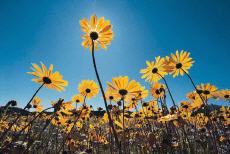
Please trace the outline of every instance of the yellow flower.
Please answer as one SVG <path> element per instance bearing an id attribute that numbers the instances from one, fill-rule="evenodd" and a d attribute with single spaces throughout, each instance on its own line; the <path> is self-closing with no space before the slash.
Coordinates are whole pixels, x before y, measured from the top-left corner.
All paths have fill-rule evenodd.
<path id="1" fill-rule="evenodd" d="M 38 64 L 33 63 L 31 68 L 33 71 L 34 72 L 29 72 L 27 73 L 37 77 L 31 80 L 37 83 L 42 84 L 48 88 L 56 90 L 60 92 L 64 90 L 64 86 L 65 88 L 68 84 L 68 82 L 67 81 L 62 79 L 62 75 L 58 72 L 53 72 L 53 65 L 51 64 L 48 70 L 45 65 L 42 63 L 41 62 L 42 68 L 37 65 Z"/>
<path id="2" fill-rule="evenodd" d="M 183 112 L 183 111 L 186 112 L 190 112 L 192 109 L 191 103 L 190 103 L 186 101 L 182 101 L 180 104 L 180 106 L 179 110 Z"/>
<path id="3" fill-rule="evenodd" d="M 186 51 L 182 51 L 184 50 L 180 51 L 180 54 L 179 51 L 176 51 L 176 54 L 171 54 L 171 57 L 168 57 L 167 55 L 165 62 L 164 68 L 167 73 L 173 74 L 173 77 L 175 77 L 179 75 L 179 74 L 183 76 L 184 74 L 184 70 L 187 74 L 189 69 L 190 69 L 194 62 L 190 56 L 189 58 L 190 53 Z"/>
<path id="4" fill-rule="evenodd" d="M 60 111 L 59 109 L 58 113 L 64 113 L 66 115 L 71 115 L 72 114 L 71 110 L 72 110 L 76 107 L 73 106 L 71 101 L 67 102 L 63 102 L 60 107 Z"/>
<path id="5" fill-rule="evenodd" d="M 189 92 L 186 97 L 188 98 L 191 103 L 192 104 L 190 104 L 192 109 L 199 109 L 203 104 L 203 102 L 199 95 L 198 96 L 197 92 L 193 91 L 194 92 Z"/>
<path id="6" fill-rule="evenodd" d="M 178 118 L 177 114 L 171 114 L 173 115 L 169 114 L 164 116 L 163 116 L 157 120 L 160 122 L 165 123 L 171 121 L 177 120 Z"/>
<path id="7" fill-rule="evenodd" d="M 94 42 L 95 47 L 97 50 L 98 46 L 99 46 L 104 49 L 106 49 L 106 46 L 110 44 L 110 43 L 113 38 L 113 33 L 111 29 L 112 27 L 109 20 L 105 20 L 104 17 L 102 17 L 98 19 L 96 15 L 95 15 L 91 16 L 90 21 L 89 21 L 85 18 L 81 20 L 80 21 L 80 25 L 83 32 L 85 32 L 85 33 L 82 37 L 83 39 L 82 46 L 86 48 L 90 47 L 91 49 L 92 45 L 92 39 Z"/>
<path id="8" fill-rule="evenodd" d="M 127 76 L 122 76 L 124 77 L 115 77 L 112 79 L 112 83 L 108 82 L 107 81 L 108 89 L 109 91 L 114 94 L 116 98 L 124 99 L 126 100 L 130 97 L 134 97 L 141 91 L 140 88 L 141 87 L 139 83 L 134 80 L 131 80 L 129 83 L 129 80 Z"/>
<path id="9" fill-rule="evenodd" d="M 110 91 L 108 90 L 105 94 L 107 100 L 113 102 L 114 102 L 118 101 L 116 97 L 116 95 L 115 95 Z"/>
<path id="10" fill-rule="evenodd" d="M 84 97 L 82 95 L 78 94 L 76 96 L 75 94 L 72 98 L 72 102 L 79 103 L 83 103 L 84 99 Z"/>
<path id="11" fill-rule="evenodd" d="M 146 90 L 144 86 L 141 86 L 139 92 L 137 94 L 136 98 L 134 99 L 139 100 L 146 98 L 148 95 L 149 91 L 147 89 Z"/>
<path id="12" fill-rule="evenodd" d="M 219 141 L 222 142 L 226 140 L 226 139 L 222 134 L 219 138 Z"/>
<path id="13" fill-rule="evenodd" d="M 136 99 L 133 99 L 129 101 L 128 104 L 125 105 L 125 109 L 127 110 L 131 110 L 132 109 L 137 108 L 138 102 Z"/>
<path id="14" fill-rule="evenodd" d="M 197 93 L 200 94 L 201 94 L 201 96 L 208 99 L 209 98 L 213 97 L 214 92 L 218 91 L 217 90 L 217 88 L 213 85 L 209 84 L 211 83 L 203 84 L 203 83 L 197 86 Z"/>
<path id="15" fill-rule="evenodd" d="M 84 80 L 79 84 L 78 89 L 80 94 L 85 97 L 89 99 L 90 99 L 95 96 L 99 93 L 99 88 L 97 84 L 92 80 Z"/>
<path id="16" fill-rule="evenodd" d="M 76 124 L 76 127 L 79 132 L 83 126 L 83 125 L 79 120 Z"/>
<path id="17" fill-rule="evenodd" d="M 36 111 L 39 112 L 40 112 L 44 109 L 42 105 L 41 107 L 41 99 L 38 97 L 36 95 L 32 101 L 32 104 Z"/>
<path id="18" fill-rule="evenodd" d="M 198 113 L 194 118 L 194 122 L 196 123 L 198 128 L 202 128 L 206 125 L 208 121 L 208 117 L 206 116 L 202 113 Z"/>
<path id="19" fill-rule="evenodd" d="M 213 97 L 216 98 L 222 99 L 223 100 L 230 101 L 230 90 L 226 89 L 222 89 L 224 90 L 216 91 L 217 92 L 213 93 Z"/>
<path id="20" fill-rule="evenodd" d="M 151 90 L 152 96 L 156 99 L 157 99 L 164 96 L 165 94 L 165 85 L 163 84 L 161 84 L 157 82 L 153 84 Z"/>
<path id="21" fill-rule="evenodd" d="M 151 83 L 156 82 L 166 75 L 167 74 L 164 70 L 164 68 L 165 62 L 164 64 L 165 59 L 160 57 L 161 56 L 159 56 L 155 58 L 156 62 L 152 61 L 153 62 L 146 61 L 147 67 L 148 68 L 142 69 L 141 68 L 140 73 L 143 74 L 142 76 L 143 80 L 145 77 L 145 81 L 146 81 Z"/>

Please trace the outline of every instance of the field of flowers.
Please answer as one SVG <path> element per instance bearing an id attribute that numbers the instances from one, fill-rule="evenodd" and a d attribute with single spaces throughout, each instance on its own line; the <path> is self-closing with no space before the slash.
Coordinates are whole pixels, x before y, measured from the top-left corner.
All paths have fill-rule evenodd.
<path id="1" fill-rule="evenodd" d="M 79 83 L 78 88 L 79 93 L 73 96 L 71 100 L 67 101 L 62 98 L 52 102 L 49 108 L 44 108 L 41 99 L 37 96 L 38 92 L 45 88 L 56 90 L 60 92 L 64 90 L 68 83 L 59 72 L 55 71 L 52 64 L 48 67 L 43 64 L 39 65 L 35 63 L 32 64 L 30 75 L 34 76 L 33 81 L 39 85 L 37 89 L 23 109 L 23 111 L 29 111 L 34 108 L 37 112 L 29 112 L 25 115 L 19 112 L 9 114 L 9 110 L 17 106 L 17 102 L 13 99 L 7 103 L 1 108 L 0 117 L 0 153 L 67 153 L 122 154 L 174 153 L 195 154 L 211 153 L 215 154 L 220 153 L 230 153 L 230 107 L 224 106 L 215 106 L 210 103 L 211 99 L 230 102 L 230 91 L 227 89 L 217 89 L 217 87 L 209 83 L 202 83 L 197 85 L 189 73 L 194 61 L 191 57 L 189 52 L 185 51 L 176 51 L 170 55 L 163 57 L 158 56 L 152 61 L 146 61 L 146 68 L 140 69 L 140 75 L 147 83 L 151 85 L 151 89 L 147 89 L 138 82 L 126 76 L 112 77 L 111 81 L 107 83 L 107 87 L 103 88 L 98 71 L 95 57 L 96 51 L 106 49 L 113 39 L 113 35 L 112 26 L 109 20 L 92 15 L 90 20 L 84 19 L 80 20 L 80 25 L 84 34 L 82 37 L 83 41 L 82 46 L 91 52 L 93 65 L 97 81 L 89 80 L 83 80 Z M 170 75 L 174 78 L 178 76 L 184 76 L 193 87 L 193 91 L 185 94 L 185 100 L 178 103 L 174 101 L 174 97 L 171 92 L 171 87 L 167 84 L 166 75 Z M 100 90 L 103 98 L 104 106 L 99 107 L 95 112 L 92 106 L 87 105 L 87 101 L 98 95 Z M 151 101 L 145 101 L 146 97 L 151 97 Z"/>

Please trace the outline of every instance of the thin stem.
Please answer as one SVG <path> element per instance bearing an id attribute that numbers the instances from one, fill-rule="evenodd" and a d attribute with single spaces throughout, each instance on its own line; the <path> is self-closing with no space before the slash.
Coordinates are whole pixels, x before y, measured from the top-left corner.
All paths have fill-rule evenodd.
<path id="1" fill-rule="evenodd" d="M 187 75 L 191 82 L 196 91 L 196 94 L 198 90 L 194 82 L 191 77 L 187 72 L 182 69 L 185 74 Z M 208 106 L 207 100 L 208 100 L 206 95 L 206 97 L 205 101 L 199 92 L 198 94 L 202 101 L 206 106 L 206 107 L 205 111 L 207 115 L 207 111 L 206 110 Z M 218 152 L 216 141 L 217 140 L 213 139 L 213 137 L 210 131 L 209 132 L 213 140 L 215 150 L 217 151 L 215 152 Z M 212 122 L 211 121 L 210 117 L 208 115 L 208 119 L 212 127 L 214 128 L 214 126 Z"/>
<path id="2" fill-rule="evenodd" d="M 185 71 L 182 69 L 182 70 L 187 76 L 190 80 L 193 86 L 196 91 L 196 94 L 198 90 L 193 80 L 189 74 Z M 204 104 L 206 104 L 205 101 L 201 95 L 201 94 L 198 93 L 199 96 Z"/>
<path id="3" fill-rule="evenodd" d="M 161 74 L 157 73 L 164 81 L 165 84 L 168 90 L 170 96 L 173 103 L 174 107 L 176 107 L 176 105 L 170 90 L 166 81 L 166 80 Z"/>
<path id="4" fill-rule="evenodd" d="M 11 123 L 6 131 L 1 135 L 0 140 L 3 140 L 4 138 L 7 134 L 10 129 L 11 131 L 11 129 L 16 122 L 18 121 L 21 116 L 20 113 L 15 120 Z M 44 85 L 46 83 L 43 83 L 36 91 L 33 95 L 29 101 L 23 109 L 24 111 L 32 101 L 36 95 Z"/>
<path id="5" fill-rule="evenodd" d="M 94 52 L 94 42 L 92 39 L 92 54 L 93 64 L 96 75 L 100 88 L 103 98 L 105 107 L 106 109 L 106 113 L 107 111 L 110 126 L 112 129 L 114 135 L 115 141 L 119 150 L 119 152 L 120 154 L 122 153 L 119 141 L 117 135 L 116 131 L 113 124 L 112 119 L 110 115 L 110 114 L 107 103 L 105 95 L 101 81 L 97 70 L 96 62 Z"/>

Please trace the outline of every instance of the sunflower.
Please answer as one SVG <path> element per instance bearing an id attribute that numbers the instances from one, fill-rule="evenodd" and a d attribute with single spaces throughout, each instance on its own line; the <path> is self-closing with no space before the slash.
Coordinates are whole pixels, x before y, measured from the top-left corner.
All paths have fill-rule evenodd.
<path id="1" fill-rule="evenodd" d="M 112 79 L 112 83 L 108 82 L 107 81 L 108 89 L 109 91 L 114 94 L 116 98 L 124 99 L 126 100 L 130 97 L 135 97 L 138 93 L 142 92 L 141 91 L 140 87 L 141 88 L 140 84 L 137 81 L 133 80 L 132 80 L 129 82 L 128 76 L 122 76 L 120 77 L 115 77 Z"/>
<path id="2" fill-rule="evenodd" d="M 79 84 L 78 89 L 80 94 L 85 97 L 89 99 L 90 99 L 95 96 L 99 93 L 99 88 L 97 84 L 92 80 L 84 80 Z"/>
<path id="3" fill-rule="evenodd" d="M 74 102 L 78 104 L 79 103 L 83 103 L 84 99 L 84 97 L 82 95 L 78 94 L 76 96 L 75 94 L 72 98 L 72 102 Z"/>
<path id="4" fill-rule="evenodd" d="M 110 43 L 113 38 L 113 33 L 111 29 L 112 27 L 109 20 L 105 20 L 104 17 L 102 17 L 98 19 L 96 15 L 92 15 L 89 22 L 86 18 L 84 18 L 81 20 L 80 21 L 80 25 L 83 32 L 85 32 L 85 33 L 82 37 L 83 39 L 82 46 L 86 48 L 90 47 L 91 49 L 92 45 L 92 39 L 94 42 L 95 47 L 97 50 L 99 46 L 104 49 L 106 49 L 106 46 L 110 44 Z"/>
<path id="5" fill-rule="evenodd" d="M 218 91 L 213 94 L 214 98 L 218 98 L 223 100 L 230 101 L 230 90 L 226 89 L 222 89 L 224 90 L 220 90 Z"/>
<path id="6" fill-rule="evenodd" d="M 165 94 L 165 85 L 163 84 L 161 84 L 157 82 L 153 84 L 151 90 L 152 96 L 156 99 L 163 97 Z"/>
<path id="7" fill-rule="evenodd" d="M 34 107 L 36 111 L 39 112 L 40 112 L 44 109 L 42 105 L 41 104 L 41 99 L 38 97 L 36 95 L 32 101 L 33 109 Z"/>
<path id="8" fill-rule="evenodd" d="M 152 62 L 146 61 L 147 68 L 143 69 L 140 70 L 140 73 L 143 74 L 142 76 L 143 80 L 145 77 L 145 81 L 146 81 L 151 83 L 156 82 L 158 81 L 167 74 L 164 70 L 165 60 L 166 59 L 159 57 L 161 56 L 159 56 L 155 58 L 155 63 L 153 60 Z"/>
<path id="9" fill-rule="evenodd" d="M 186 51 L 182 51 L 184 50 L 180 51 L 180 54 L 179 51 L 176 51 L 176 54 L 171 54 L 171 57 L 166 56 L 165 64 L 164 66 L 164 70 L 168 73 L 173 74 L 173 77 L 175 77 L 179 75 L 179 74 L 183 76 L 185 71 L 187 74 L 189 69 L 190 69 L 194 62 L 190 56 L 189 58 L 190 54 L 190 53 Z"/>
<path id="10" fill-rule="evenodd" d="M 213 85 L 209 84 L 211 83 L 203 84 L 203 83 L 197 86 L 197 93 L 201 95 L 203 97 L 208 99 L 209 98 L 213 97 L 215 92 L 217 91 L 217 88 Z"/>
<path id="11" fill-rule="evenodd" d="M 43 85 L 43 83 L 45 87 L 56 90 L 60 92 L 64 90 L 64 86 L 65 88 L 68 84 L 68 82 L 67 81 L 62 79 L 63 78 L 61 74 L 58 72 L 53 72 L 53 65 L 51 64 L 48 70 L 45 65 L 42 62 L 41 64 L 42 68 L 37 65 L 38 64 L 33 63 L 31 69 L 34 71 L 32 72 L 28 72 L 28 74 L 30 74 L 36 77 L 37 78 L 32 79 L 32 81 Z"/>
<path id="12" fill-rule="evenodd" d="M 201 98 L 197 92 L 195 91 L 191 91 L 193 92 L 189 92 L 186 96 L 189 100 L 191 103 L 191 108 L 194 109 L 199 109 L 203 104 L 203 102 Z"/>

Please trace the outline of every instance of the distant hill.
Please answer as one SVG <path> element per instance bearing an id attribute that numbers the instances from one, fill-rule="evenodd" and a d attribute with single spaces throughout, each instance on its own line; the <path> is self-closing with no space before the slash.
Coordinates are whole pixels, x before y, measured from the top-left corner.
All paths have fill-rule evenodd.
<path id="1" fill-rule="evenodd" d="M 13 107 L 9 107 L 7 111 L 7 114 L 20 114 L 24 116 L 31 114 L 32 114 L 36 113 L 32 111 L 32 112 L 25 110 L 21 109 L 23 108 Z M 105 112 L 104 110 L 100 111 L 93 111 L 92 110 L 91 115 L 99 116 L 103 116 Z M 3 112 L 4 108 L 2 105 L 0 108 L 0 113 L 1 113 Z M 44 113 L 48 114 L 50 114 L 53 112 L 48 112 L 50 111 Z"/>
<path id="2" fill-rule="evenodd" d="M 36 112 L 32 112 L 25 110 L 21 109 L 23 108 L 13 107 L 9 107 L 7 111 L 7 114 L 20 114 L 24 116 L 25 116 L 29 114 L 33 114 Z M 217 110 L 221 108 L 221 106 L 217 105 L 212 105 L 214 104 L 210 105 L 209 105 L 207 109 L 208 109 L 208 113 L 209 112 L 213 110 Z M 99 116 L 103 116 L 105 112 L 105 110 L 101 110 L 103 111 L 93 111 L 92 110 L 91 115 Z M 195 114 L 198 113 L 202 112 L 205 110 L 201 108 L 202 109 L 198 109 L 195 113 Z M 1 108 L 0 106 L 0 113 L 2 113 L 4 109 L 3 105 Z M 44 112 L 47 114 L 51 114 L 53 112 Z"/>

